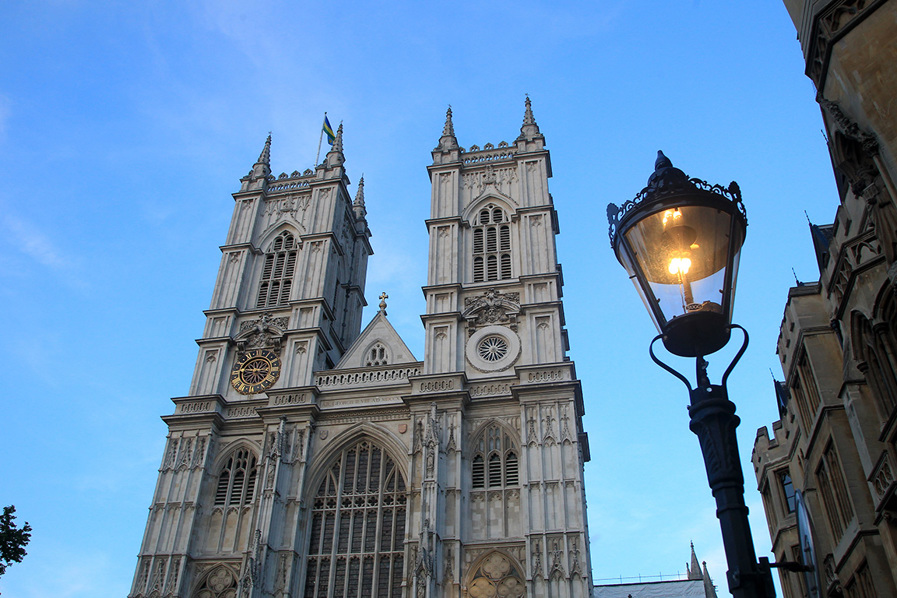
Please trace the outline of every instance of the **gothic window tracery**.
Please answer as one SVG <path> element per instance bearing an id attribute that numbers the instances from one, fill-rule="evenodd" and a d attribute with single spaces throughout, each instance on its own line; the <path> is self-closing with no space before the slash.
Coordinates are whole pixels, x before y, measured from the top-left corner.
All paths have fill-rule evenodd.
<path id="1" fill-rule="evenodd" d="M 510 220 L 504 210 L 490 203 L 479 211 L 475 217 L 472 229 L 473 235 L 473 276 L 474 282 L 505 280 L 512 278 Z"/>
<path id="2" fill-rule="evenodd" d="M 834 538 L 840 540 L 845 530 L 854 517 L 854 512 L 845 481 L 842 467 L 833 442 L 829 441 L 816 470 L 816 475 L 818 487 L 823 500 L 824 509 Z"/>
<path id="3" fill-rule="evenodd" d="M 298 246 L 294 236 L 289 232 L 285 231 L 274 239 L 268 253 L 266 253 L 257 296 L 256 307 L 260 308 L 284 305 L 289 301 L 298 253 Z"/>
<path id="4" fill-rule="evenodd" d="M 257 457 L 247 449 L 243 448 L 236 451 L 227 461 L 219 476 L 214 502 L 215 506 L 241 506 L 251 503 L 254 496 L 257 474 Z"/>
<path id="5" fill-rule="evenodd" d="M 517 598 L 523 598 L 526 594 L 526 588 L 521 570 L 504 554 L 497 552 L 493 552 L 484 559 L 475 570 L 468 586 L 468 592 L 471 598 L 492 598 L 496 597 Z"/>
<path id="6" fill-rule="evenodd" d="M 815 376 L 805 348 L 802 348 L 798 355 L 796 368 L 791 380 L 790 393 L 796 403 L 805 432 L 809 434 L 814 422 L 820 406 L 820 398 Z"/>
<path id="7" fill-rule="evenodd" d="M 382 343 L 378 342 L 368 350 L 366 358 L 366 366 L 374 366 L 387 365 L 389 361 L 389 354 L 387 348 Z"/>
<path id="8" fill-rule="evenodd" d="M 403 476 L 385 450 L 370 440 L 361 440 L 341 451 L 328 469 L 313 499 L 304 598 L 359 596 L 378 598 L 399 598 L 402 591 L 406 510 L 406 488 Z"/>
<path id="9" fill-rule="evenodd" d="M 887 418 L 890 413 L 897 405 L 897 383 L 892 365 L 892 355 L 889 331 L 880 328 L 877 332 L 868 320 L 863 318 L 858 331 L 860 335 L 860 368 L 873 392 L 884 417 Z"/>
<path id="10" fill-rule="evenodd" d="M 496 424 L 490 424 L 480 435 L 475 445 L 475 450 L 471 463 L 471 480 L 473 489 L 498 489 L 508 487 L 516 487 L 519 483 L 519 463 L 516 443 L 512 440 L 510 435 Z"/>
<path id="11" fill-rule="evenodd" d="M 854 334 L 858 337 L 856 341 L 858 365 L 873 393 L 882 418 L 887 420 L 897 407 L 897 377 L 895 373 L 897 366 L 897 320 L 897 302 L 888 296 L 878 315 L 879 323 L 874 324 L 861 315 L 857 314 L 854 321 Z"/>
<path id="12" fill-rule="evenodd" d="M 237 594 L 237 579 L 233 572 L 227 567 L 223 565 L 219 565 L 206 576 L 202 583 L 193 594 L 194 598 L 236 598 Z"/>

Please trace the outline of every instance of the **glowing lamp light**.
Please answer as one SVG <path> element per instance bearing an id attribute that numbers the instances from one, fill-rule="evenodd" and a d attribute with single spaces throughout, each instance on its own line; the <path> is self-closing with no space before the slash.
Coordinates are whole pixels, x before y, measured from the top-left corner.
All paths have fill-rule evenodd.
<path id="1" fill-rule="evenodd" d="M 726 188 L 688 177 L 659 151 L 654 171 L 644 189 L 632 200 L 619 207 L 611 203 L 608 207 L 611 243 L 618 259 L 628 272 L 663 338 L 664 346 L 673 354 L 688 357 L 705 356 L 722 348 L 729 338 L 738 262 L 746 231 L 747 220 L 738 185 L 733 182 Z"/>

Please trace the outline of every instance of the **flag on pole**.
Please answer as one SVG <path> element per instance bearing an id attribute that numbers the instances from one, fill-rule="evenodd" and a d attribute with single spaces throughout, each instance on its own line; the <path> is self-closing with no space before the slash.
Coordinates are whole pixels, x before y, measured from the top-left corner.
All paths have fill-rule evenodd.
<path id="1" fill-rule="evenodd" d="M 323 131 L 326 135 L 328 144 L 332 146 L 335 140 L 335 135 L 328 119 L 325 112 L 325 115 L 323 125 Z"/>

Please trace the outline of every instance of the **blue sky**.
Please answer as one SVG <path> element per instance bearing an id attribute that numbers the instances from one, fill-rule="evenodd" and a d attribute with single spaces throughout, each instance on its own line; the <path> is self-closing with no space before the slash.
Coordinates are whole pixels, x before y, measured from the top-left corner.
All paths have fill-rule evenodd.
<path id="1" fill-rule="evenodd" d="M 167 429 L 158 417 L 173 411 L 169 398 L 186 394 L 211 293 L 235 193 L 271 130 L 274 173 L 313 167 L 323 111 L 345 127 L 346 164 L 353 190 L 363 172 L 374 254 L 369 263 L 366 322 L 375 314 L 379 292 L 389 292 L 389 318 L 418 358 L 423 356 L 422 314 L 429 190 L 426 168 L 451 103 L 458 140 L 465 147 L 513 140 L 519 132 L 526 92 L 551 152 L 554 178 L 549 182 L 561 223 L 557 249 L 564 268 L 564 299 L 572 356 L 583 384 L 592 461 L 585 467 L 594 578 L 683 573 L 691 540 L 719 586 L 725 588 L 725 559 L 697 441 L 688 429 L 686 389 L 650 361 L 646 349 L 654 327 L 608 245 L 605 206 L 632 198 L 645 183 L 660 148 L 686 173 L 723 185 L 734 179 L 741 185 L 749 219 L 734 318 L 751 332 L 751 346 L 728 382 L 743 421 L 739 433 L 758 553 L 771 546 L 749 459 L 755 431 L 777 418 L 769 369 L 782 378 L 774 348 L 789 286 L 818 278 L 804 210 L 818 224 L 832 221 L 837 201 L 818 110 L 790 19 L 780 2 L 636 1 L 568 2 L 341 3 L 218 1 L 142 2 L 33 1 L 0 3 L 0 288 L 7 379 L 0 430 L 6 457 L 0 465 L 0 503 L 13 504 L 34 529 L 29 555 L 0 578 L 0 592 L 21 598 L 124 596 L 129 590 Z M 716 380 L 727 363 L 723 355 L 709 360 Z"/>

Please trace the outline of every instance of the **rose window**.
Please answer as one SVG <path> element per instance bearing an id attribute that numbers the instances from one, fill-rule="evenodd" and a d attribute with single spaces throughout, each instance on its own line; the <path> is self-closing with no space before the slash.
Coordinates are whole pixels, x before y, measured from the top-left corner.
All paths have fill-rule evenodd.
<path id="1" fill-rule="evenodd" d="M 506 340 L 498 336 L 489 336 L 482 340 L 478 347 L 478 353 L 481 358 L 487 361 L 492 362 L 498 361 L 505 357 L 508 353 L 508 344 Z"/>

